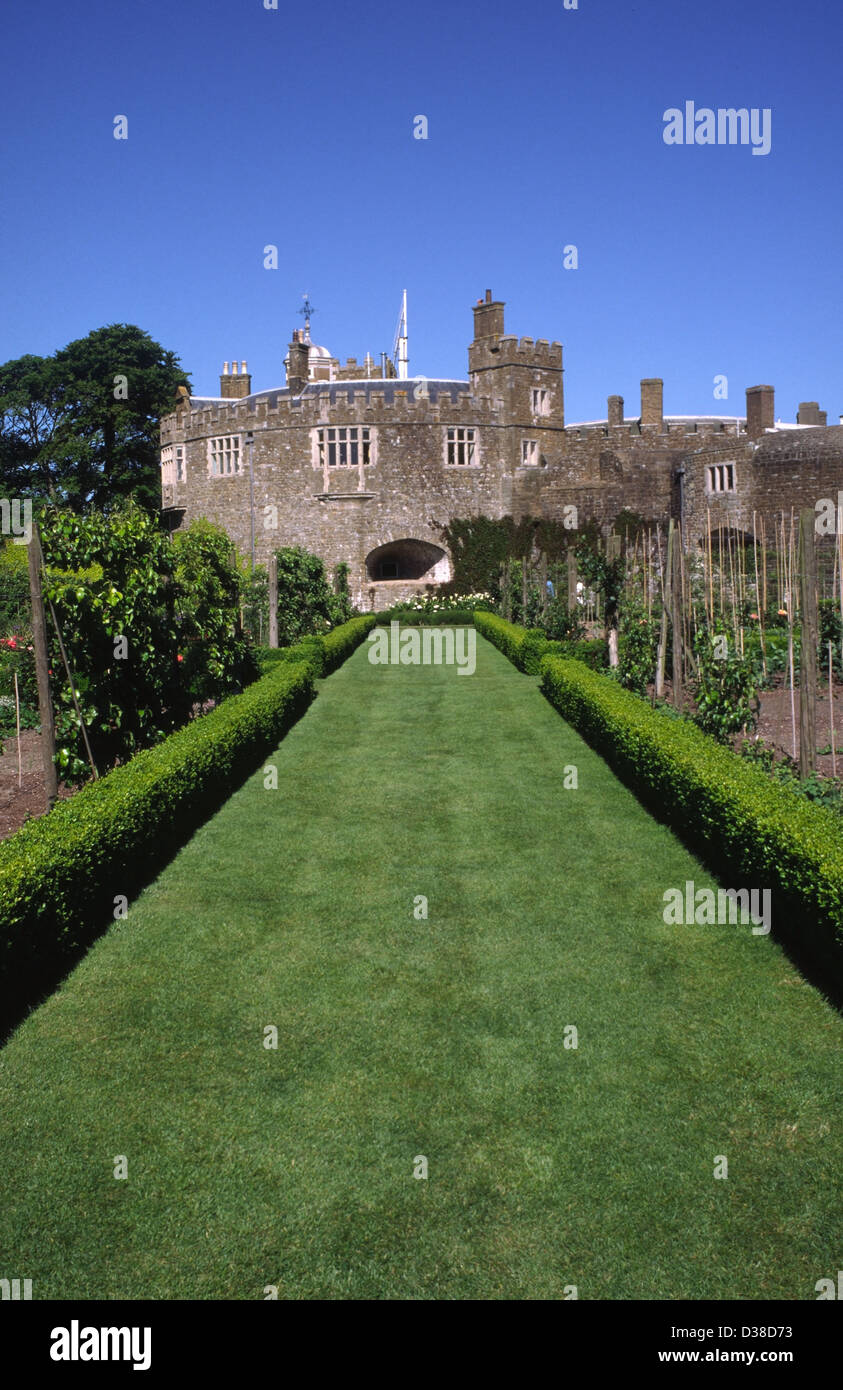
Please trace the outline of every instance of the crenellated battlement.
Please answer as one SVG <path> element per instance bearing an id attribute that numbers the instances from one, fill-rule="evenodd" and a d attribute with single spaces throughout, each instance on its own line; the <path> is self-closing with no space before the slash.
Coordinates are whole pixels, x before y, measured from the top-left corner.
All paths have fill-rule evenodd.
<path id="1" fill-rule="evenodd" d="M 420 542 L 436 547 L 444 570 L 430 568 L 431 584 L 446 574 L 449 558 L 442 553 L 440 524 L 466 515 L 559 517 L 571 503 L 607 532 L 624 508 L 665 523 L 684 514 L 690 538 L 704 534 L 711 505 L 749 527 L 762 513 L 771 528 L 782 505 L 835 495 L 843 463 L 843 430 L 830 429 L 817 401 L 800 402 L 796 425 L 776 421 L 773 386 L 748 387 L 746 416 L 666 415 L 662 377 L 642 377 L 640 409 L 626 410 L 622 395 L 608 395 L 605 418 L 565 424 L 562 343 L 504 332 L 504 304 L 488 291 L 473 307 L 474 333 L 468 348 L 468 379 L 396 376 L 409 360 L 338 359 L 297 330 L 288 349 L 286 385 L 252 394 L 245 361 L 221 378 L 221 395 L 177 400 L 161 424 L 162 500 L 174 530 L 202 516 L 224 525 L 238 551 L 266 565 L 273 546 L 298 544 L 319 554 L 327 564 L 349 563 L 354 600 L 364 606 L 379 585 L 403 580 L 402 566 L 417 572 Z M 237 434 L 241 441 L 219 445 L 215 437 Z"/>
<path id="2" fill-rule="evenodd" d="M 467 383 L 441 382 L 432 379 L 410 378 L 398 385 L 396 380 L 386 378 L 364 386 L 359 382 L 319 384 L 319 389 L 300 395 L 291 395 L 282 389 L 233 401 L 202 401 L 189 411 L 174 412 L 161 420 L 161 439 L 164 444 L 200 436 L 226 435 L 264 428 L 310 427 L 327 422 L 353 422 L 368 423 L 389 422 L 436 423 L 443 419 L 468 419 L 476 414 L 478 405 Z"/>
<path id="3" fill-rule="evenodd" d="M 535 369 L 562 370 L 562 346 L 560 342 L 543 339 L 535 340 L 528 336 L 519 337 L 506 334 L 497 339 L 486 339 L 473 342 L 469 348 L 469 370 L 472 372 L 516 365 Z"/>

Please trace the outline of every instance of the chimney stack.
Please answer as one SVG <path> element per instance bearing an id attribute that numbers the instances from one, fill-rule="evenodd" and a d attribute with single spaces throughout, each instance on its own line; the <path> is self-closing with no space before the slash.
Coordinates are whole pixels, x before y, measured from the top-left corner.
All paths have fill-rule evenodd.
<path id="1" fill-rule="evenodd" d="M 655 378 L 641 379 L 640 385 L 641 393 L 641 428 L 648 428 L 659 431 L 663 430 L 663 380 Z"/>
<path id="2" fill-rule="evenodd" d="M 502 337 L 504 330 L 504 301 L 493 301 L 491 290 L 486 289 L 485 301 L 478 301 L 473 310 L 474 316 L 474 342 L 485 339 Z"/>
<path id="3" fill-rule="evenodd" d="M 761 438 L 765 430 L 774 428 L 774 387 L 770 385 L 759 385 L 746 389 L 746 434 L 751 439 L 757 439 Z"/>
<path id="4" fill-rule="evenodd" d="M 827 412 L 820 411 L 818 402 L 801 402 L 799 406 L 797 414 L 797 423 L 802 425 L 821 426 L 827 426 Z"/>
<path id="5" fill-rule="evenodd" d="M 233 359 L 229 372 L 229 362 L 224 362 L 223 369 L 220 379 L 220 396 L 225 399 L 241 399 L 251 394 L 251 378 L 246 369 L 246 363 L 242 361 L 242 371 L 238 374 L 238 362 Z"/>
<path id="6" fill-rule="evenodd" d="M 287 373 L 287 389 L 294 395 L 300 395 L 309 381 L 309 345 L 304 339 L 304 333 L 300 330 L 293 330 L 293 340 L 289 345 L 288 356 L 286 361 Z"/>
<path id="7" fill-rule="evenodd" d="M 609 427 L 622 427 L 624 423 L 624 400 L 622 396 L 618 395 L 610 395 L 608 398 L 608 423 Z"/>

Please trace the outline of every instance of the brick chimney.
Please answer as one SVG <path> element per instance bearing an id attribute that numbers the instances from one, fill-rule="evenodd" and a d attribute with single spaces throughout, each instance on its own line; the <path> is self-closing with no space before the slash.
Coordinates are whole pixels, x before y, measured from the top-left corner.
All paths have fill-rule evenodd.
<path id="1" fill-rule="evenodd" d="M 501 337 L 504 332 L 504 313 L 505 301 L 493 301 L 491 290 L 487 289 L 485 293 L 485 300 L 479 300 L 473 309 L 474 317 L 474 342 L 484 339 Z"/>
<path id="2" fill-rule="evenodd" d="M 746 389 L 746 434 L 751 439 L 760 439 L 766 429 L 772 429 L 774 425 L 774 387 L 770 385 L 759 385 Z"/>
<path id="3" fill-rule="evenodd" d="M 289 345 L 288 356 L 286 361 L 287 375 L 287 388 L 294 395 L 300 395 L 309 381 L 309 345 L 305 340 L 303 330 L 294 330 L 292 340 Z"/>
<path id="4" fill-rule="evenodd" d="M 818 402 L 801 402 L 797 414 L 797 423 L 802 425 L 827 426 L 827 412 L 820 411 Z"/>
<path id="5" fill-rule="evenodd" d="M 251 377 L 247 371 L 247 365 L 245 361 L 242 362 L 242 371 L 238 374 L 238 362 L 233 360 L 230 374 L 228 361 L 223 364 L 223 371 L 220 377 L 220 396 L 226 399 L 237 399 L 245 397 L 251 394 Z"/>
<path id="6" fill-rule="evenodd" d="M 624 423 L 624 400 L 622 396 L 618 395 L 610 395 L 608 398 L 608 423 L 609 427 L 622 427 Z"/>
<path id="7" fill-rule="evenodd" d="M 651 378 L 641 380 L 640 386 L 641 394 L 641 428 L 651 428 L 658 431 L 663 430 L 663 379 Z"/>

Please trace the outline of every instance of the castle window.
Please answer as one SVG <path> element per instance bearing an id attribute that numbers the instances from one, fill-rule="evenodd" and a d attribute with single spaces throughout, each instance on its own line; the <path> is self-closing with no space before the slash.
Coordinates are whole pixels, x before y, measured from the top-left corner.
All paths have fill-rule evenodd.
<path id="1" fill-rule="evenodd" d="M 476 463 L 476 445 L 474 428 L 462 427 L 447 427 L 447 464 L 451 466 L 468 466 Z"/>
<path id="2" fill-rule="evenodd" d="M 707 492 L 714 493 L 731 492 L 735 490 L 734 469 L 734 463 L 726 463 L 707 466 Z"/>
<path id="3" fill-rule="evenodd" d="M 184 446 L 175 446 L 176 482 L 183 482 L 185 479 L 184 450 Z"/>
<path id="4" fill-rule="evenodd" d="M 162 486 L 172 486 L 174 481 L 174 469 L 173 456 L 174 452 L 172 444 L 161 448 L 161 478 Z"/>
<path id="5" fill-rule="evenodd" d="M 213 476 L 227 476 L 241 473 L 241 442 L 239 434 L 230 436 L 213 437 L 208 440 L 208 452 L 209 474 Z"/>
<path id="6" fill-rule="evenodd" d="M 357 467 L 360 462 L 365 466 L 371 463 L 371 444 L 369 427 L 323 427 L 317 430 L 318 456 L 318 465 L 323 467 L 326 461 L 329 467 Z"/>
<path id="7" fill-rule="evenodd" d="M 532 391 L 532 414 L 540 416 L 545 416 L 549 414 L 549 390 L 542 388 L 534 388 Z"/>
<path id="8" fill-rule="evenodd" d="M 538 442 L 534 440 L 522 440 L 521 466 L 538 466 Z"/>

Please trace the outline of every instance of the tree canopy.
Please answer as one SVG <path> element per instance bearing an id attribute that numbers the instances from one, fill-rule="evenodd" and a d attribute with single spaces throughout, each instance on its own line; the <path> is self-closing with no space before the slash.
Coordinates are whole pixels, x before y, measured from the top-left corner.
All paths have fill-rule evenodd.
<path id="1" fill-rule="evenodd" d="M 70 506 L 79 512 L 108 508 L 130 495 L 149 512 L 160 508 L 158 421 L 172 406 L 178 385 L 191 386 L 176 357 L 135 325 L 111 324 L 70 343 L 49 358 L 27 355 L 0 365 L 0 492 Z"/>

